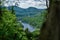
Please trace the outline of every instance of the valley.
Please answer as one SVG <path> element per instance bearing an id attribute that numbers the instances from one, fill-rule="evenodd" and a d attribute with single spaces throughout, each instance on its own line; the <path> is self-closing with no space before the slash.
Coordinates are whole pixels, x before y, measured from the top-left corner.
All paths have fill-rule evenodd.
<path id="1" fill-rule="evenodd" d="M 21 21 L 29 24 L 35 27 L 36 28 L 40 28 L 41 27 L 43 22 L 44 22 L 46 14 L 46 13 L 45 9 L 39 9 L 32 7 L 30 7 L 26 9 L 20 8 L 16 6 L 12 6 L 15 8 L 13 8 L 15 12 L 16 18 L 17 16 L 17 21 Z M 11 6 L 9 6 L 8 9 L 11 10 Z"/>

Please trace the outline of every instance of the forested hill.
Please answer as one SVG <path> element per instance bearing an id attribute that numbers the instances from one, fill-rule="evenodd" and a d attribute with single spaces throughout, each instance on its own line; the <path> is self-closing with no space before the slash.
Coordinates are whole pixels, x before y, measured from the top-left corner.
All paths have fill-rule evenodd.
<path id="1" fill-rule="evenodd" d="M 39 9 L 32 7 L 28 7 L 30 8 L 25 9 L 15 6 L 14 7 L 14 11 L 15 11 L 17 16 L 24 16 L 33 15 L 43 11 L 44 10 L 46 9 Z M 11 10 L 11 6 L 9 6 L 8 9 Z"/>

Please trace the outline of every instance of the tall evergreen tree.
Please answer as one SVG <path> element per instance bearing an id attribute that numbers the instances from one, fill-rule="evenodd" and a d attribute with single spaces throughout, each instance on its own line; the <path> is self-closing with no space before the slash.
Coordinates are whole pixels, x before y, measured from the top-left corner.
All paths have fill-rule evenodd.
<path id="1" fill-rule="evenodd" d="M 14 15 L 15 14 L 14 10 L 14 6 L 11 6 L 11 11 Z"/>
<path id="2" fill-rule="evenodd" d="M 2 9 L 2 5 L 5 0 L 0 0 L 0 18 L 1 20 L 2 12 L 3 12 Z"/>

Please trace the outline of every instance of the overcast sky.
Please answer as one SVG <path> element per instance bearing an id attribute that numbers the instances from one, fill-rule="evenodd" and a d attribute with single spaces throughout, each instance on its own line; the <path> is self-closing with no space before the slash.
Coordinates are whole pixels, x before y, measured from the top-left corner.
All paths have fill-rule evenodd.
<path id="1" fill-rule="evenodd" d="M 18 7 L 24 8 L 35 7 L 39 9 L 43 9 L 46 8 L 46 1 L 44 0 L 5 0 L 7 1 L 3 4 L 6 6 L 16 5 L 14 4 L 18 5 Z"/>

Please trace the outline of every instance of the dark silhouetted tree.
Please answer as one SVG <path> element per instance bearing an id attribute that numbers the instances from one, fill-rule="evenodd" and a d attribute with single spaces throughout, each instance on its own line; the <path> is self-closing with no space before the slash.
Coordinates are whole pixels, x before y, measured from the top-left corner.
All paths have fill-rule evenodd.
<path id="1" fill-rule="evenodd" d="M 40 36 L 40 40 L 59 40 L 59 33 L 60 21 L 60 0 L 49 0 L 49 8 L 48 17 L 46 21 L 42 27 L 40 33 L 41 31 Z"/>

